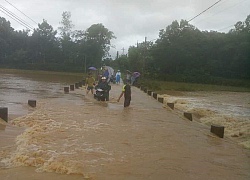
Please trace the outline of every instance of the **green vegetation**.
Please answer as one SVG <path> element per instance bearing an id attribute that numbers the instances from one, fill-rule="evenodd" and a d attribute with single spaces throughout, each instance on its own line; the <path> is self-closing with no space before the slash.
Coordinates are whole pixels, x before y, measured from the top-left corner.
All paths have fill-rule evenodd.
<path id="1" fill-rule="evenodd" d="M 223 33 L 212 31 L 201 31 L 183 19 L 179 22 L 175 21 L 164 29 L 160 30 L 159 37 L 155 42 L 146 41 L 130 47 L 128 51 L 128 55 L 121 56 L 115 61 L 105 62 L 123 70 L 138 71 L 142 73 L 143 78 L 160 80 L 165 81 L 173 81 L 191 83 L 213 84 L 231 86 L 238 86 L 249 87 L 250 73 L 250 14 L 244 22 L 237 22 L 234 29 L 232 29 L 227 33 Z"/>
<path id="2" fill-rule="evenodd" d="M 241 81 L 239 82 L 244 83 L 245 87 L 228 86 L 218 85 L 203 84 L 191 83 L 175 82 L 167 81 L 153 80 L 145 79 L 146 78 L 138 80 L 140 81 L 137 83 L 141 86 L 147 87 L 149 89 L 161 94 L 168 93 L 168 94 L 175 90 L 175 95 L 177 90 L 178 91 L 222 91 L 241 92 L 250 92 L 250 81 Z M 10 69 L 0 69 L 0 73 L 22 74 L 26 74 L 24 75 L 30 74 L 35 75 L 33 74 L 40 75 L 51 75 L 70 76 L 79 77 L 79 79 L 81 79 L 87 75 L 83 73 L 58 72 L 44 71 L 30 70 Z M 228 81 L 228 79 L 227 79 L 223 81 Z M 238 81 L 240 80 L 236 80 L 234 81 Z M 234 84 L 233 82 L 230 83 Z"/>
<path id="3" fill-rule="evenodd" d="M 127 55 L 117 55 L 115 60 L 111 59 L 108 53 L 111 46 L 110 41 L 115 38 L 114 34 L 101 24 L 94 24 L 85 30 L 71 30 L 74 26 L 70 20 L 71 16 L 70 12 L 63 12 L 59 30 L 59 34 L 45 19 L 31 34 L 27 31 L 15 31 L 11 26 L 9 21 L 4 18 L 0 17 L 0 68 L 12 68 L 34 70 L 69 72 L 82 72 L 90 66 L 100 67 L 105 64 L 121 70 L 123 75 L 127 69 L 131 71 L 137 71 L 141 73 L 142 84 L 146 79 L 157 80 L 157 81 L 149 81 L 146 86 L 161 90 L 169 89 L 182 90 L 200 90 L 201 86 L 196 86 L 195 83 L 202 84 L 210 84 L 226 86 L 222 90 L 230 89 L 235 92 L 238 86 L 243 88 L 240 91 L 248 91 L 250 84 L 250 15 L 246 18 L 244 22 L 240 21 L 236 23 L 234 28 L 227 33 L 222 33 L 214 31 L 201 31 L 189 23 L 185 20 L 178 21 L 174 21 L 164 29 L 160 30 L 158 39 L 154 42 L 145 40 L 143 43 L 138 43 L 137 46 L 130 46 Z M 165 85 L 162 81 L 171 82 L 167 85 L 159 86 L 158 81 Z M 175 82 L 183 82 L 174 88 Z M 216 90 L 218 86 L 212 86 L 211 89 Z M 204 85 L 207 90 L 211 88 L 208 86 Z"/>
<path id="4" fill-rule="evenodd" d="M 75 76 L 83 77 L 85 75 L 87 74 L 80 73 L 76 73 L 64 72 L 46 71 L 38 70 L 40 71 L 36 70 L 28 70 L 12 69 L 1 69 L 0 67 L 0 73 L 4 73 L 17 74 L 34 74 L 41 75 L 45 74 L 56 75 L 60 75 Z"/>
<path id="5" fill-rule="evenodd" d="M 151 90 L 161 94 L 167 93 L 170 91 L 222 91 L 241 92 L 250 92 L 250 86 L 246 87 L 225 86 L 220 85 L 202 84 L 192 83 L 172 82 L 165 81 L 151 80 L 142 80 L 138 83 L 142 86 L 146 87 Z M 250 82 L 244 82 L 249 84 L 250 84 Z"/>
<path id="6" fill-rule="evenodd" d="M 0 67 L 5 68 L 12 68 L 36 70 L 62 71 L 71 72 L 82 72 L 86 67 L 93 66 L 101 67 L 102 63 L 102 58 L 106 57 L 111 46 L 110 41 L 111 39 L 115 38 L 112 31 L 110 31 L 101 24 L 93 24 L 86 30 L 80 30 L 72 31 L 73 25 L 70 19 L 72 14 L 69 12 L 63 12 L 62 17 L 62 21 L 60 22 L 59 33 L 50 25 L 45 19 L 31 34 L 27 31 L 15 31 L 11 26 L 9 21 L 4 18 L 0 17 Z"/>

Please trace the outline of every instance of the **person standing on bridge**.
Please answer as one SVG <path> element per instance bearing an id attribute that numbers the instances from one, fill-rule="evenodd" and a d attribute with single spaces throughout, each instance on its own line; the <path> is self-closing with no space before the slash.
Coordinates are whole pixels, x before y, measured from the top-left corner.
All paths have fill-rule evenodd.
<path id="1" fill-rule="evenodd" d="M 93 94 L 93 90 L 95 85 L 95 80 L 91 73 L 89 73 L 87 78 L 86 79 L 85 83 L 86 89 L 87 90 L 86 93 L 87 95 L 91 89 L 91 93 Z"/>
<path id="2" fill-rule="evenodd" d="M 122 87 L 122 91 L 117 101 L 118 102 L 119 102 L 121 97 L 124 95 L 124 107 L 126 107 L 130 106 L 131 96 L 131 87 L 127 81 L 126 84 Z"/>
<path id="3" fill-rule="evenodd" d="M 116 74 L 116 84 L 120 84 L 121 73 L 119 69 Z"/>
<path id="4" fill-rule="evenodd" d="M 131 73 L 128 69 L 126 72 L 126 83 L 129 84 L 131 83 Z"/>

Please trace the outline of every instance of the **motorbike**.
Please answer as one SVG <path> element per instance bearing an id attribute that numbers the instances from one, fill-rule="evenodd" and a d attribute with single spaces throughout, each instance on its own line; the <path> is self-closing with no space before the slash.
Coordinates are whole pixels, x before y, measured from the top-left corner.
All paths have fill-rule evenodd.
<path id="1" fill-rule="evenodd" d="M 100 89 L 96 89 L 96 91 L 94 95 L 94 98 L 98 100 L 99 101 L 105 101 L 104 90 L 103 90 L 99 88 Z"/>

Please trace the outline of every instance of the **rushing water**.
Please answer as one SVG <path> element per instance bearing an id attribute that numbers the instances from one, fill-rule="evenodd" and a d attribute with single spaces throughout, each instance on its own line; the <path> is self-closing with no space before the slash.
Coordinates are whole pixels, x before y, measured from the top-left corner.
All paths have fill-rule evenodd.
<path id="1" fill-rule="evenodd" d="M 250 149 L 250 93 L 246 92 L 189 92 L 184 94 L 181 96 L 177 96 L 163 95 L 166 102 L 170 102 L 175 103 L 176 108 L 183 111 L 190 112 L 195 115 L 198 121 L 207 125 L 216 124 L 220 125 L 225 126 L 225 134 L 236 139 L 241 144 Z"/>
<path id="2" fill-rule="evenodd" d="M 66 94 L 63 93 L 63 87 L 80 80 L 77 76 L 68 76 L 52 74 L 33 74 L 29 73 L 19 74 L 0 72 L 0 106 L 9 107 L 10 120 L 8 124 L 0 121 L 0 177 L 7 180 L 14 180 L 17 176 L 21 179 L 28 179 L 32 177 L 36 179 L 50 179 L 54 180 L 63 179 L 149 179 L 205 179 L 209 175 L 211 179 L 248 179 L 250 176 L 249 167 L 250 169 L 249 151 L 243 149 L 227 138 L 223 140 L 211 136 L 208 126 L 203 126 L 199 123 L 187 121 L 181 117 L 179 112 L 163 109 L 162 105 L 136 88 L 132 88 L 132 100 L 130 108 L 124 109 L 122 103 L 117 103 L 116 100 L 120 93 L 121 85 L 112 85 L 109 103 L 98 102 L 94 100 L 91 94 L 84 96 L 83 88 Z M 230 93 L 226 92 L 220 93 L 194 92 L 196 93 L 185 93 L 181 96 L 164 95 L 165 102 L 174 102 L 176 108 L 180 111 L 190 111 L 196 115 L 196 120 L 206 124 L 214 122 L 226 125 L 228 137 L 238 138 L 245 147 L 249 141 L 249 93 Z M 26 104 L 29 99 L 37 99 L 37 108 L 32 108 Z"/>

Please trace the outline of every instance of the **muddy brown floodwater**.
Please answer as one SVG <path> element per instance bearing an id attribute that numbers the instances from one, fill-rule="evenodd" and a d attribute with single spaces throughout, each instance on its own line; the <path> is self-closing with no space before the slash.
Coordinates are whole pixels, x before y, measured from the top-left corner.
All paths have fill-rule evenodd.
<path id="1" fill-rule="evenodd" d="M 37 107 L 26 114 L 11 120 L 8 124 L 1 122 L 0 135 L 0 177 L 5 180 L 28 179 L 39 179 L 63 180 L 74 179 L 121 180 L 125 179 L 132 180 L 157 179 L 161 180 L 170 179 L 185 179 L 196 180 L 205 179 L 246 180 L 250 179 L 250 152 L 229 138 L 218 138 L 211 134 L 209 127 L 198 122 L 185 120 L 179 112 L 165 108 L 155 100 L 136 88 L 132 87 L 132 98 L 131 107 L 124 109 L 122 99 L 120 103 L 115 102 L 121 91 L 121 85 L 112 85 L 110 102 L 98 102 L 94 100 L 91 94 L 84 96 L 85 92 L 82 88 L 64 95 L 61 86 L 56 86 L 59 95 L 48 97 L 44 96 L 37 100 Z"/>

